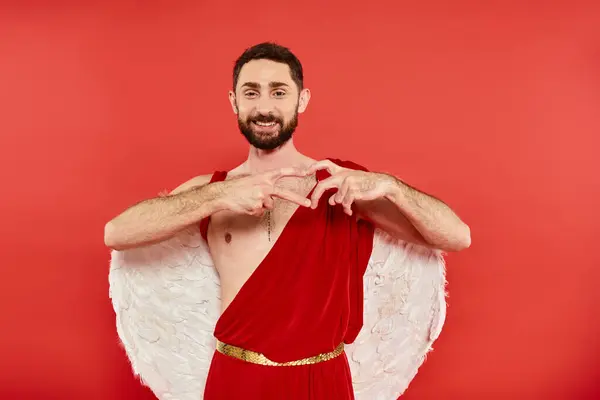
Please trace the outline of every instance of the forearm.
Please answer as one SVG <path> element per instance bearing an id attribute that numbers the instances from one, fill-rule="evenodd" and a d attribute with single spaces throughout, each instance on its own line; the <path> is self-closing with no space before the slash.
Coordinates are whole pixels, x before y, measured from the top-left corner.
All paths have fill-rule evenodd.
<path id="1" fill-rule="evenodd" d="M 386 198 L 394 204 L 418 231 L 429 245 L 437 248 L 449 251 L 456 251 L 464 249 L 470 246 L 470 228 L 443 202 L 413 188 L 393 176 L 393 181 L 390 186 Z"/>
<path id="2" fill-rule="evenodd" d="M 105 225 L 105 244 L 112 249 L 121 250 L 145 245 L 162 241 L 172 236 L 182 229 L 220 210 L 219 202 L 220 192 L 217 185 L 209 184 L 176 194 L 149 199 L 141 202 L 129 208 Z"/>

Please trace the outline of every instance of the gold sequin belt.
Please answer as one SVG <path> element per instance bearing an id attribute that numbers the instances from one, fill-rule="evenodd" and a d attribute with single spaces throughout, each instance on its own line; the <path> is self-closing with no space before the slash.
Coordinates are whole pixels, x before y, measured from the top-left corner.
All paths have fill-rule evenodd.
<path id="1" fill-rule="evenodd" d="M 226 344 L 220 341 L 217 341 L 217 351 L 225 355 L 256 364 L 271 366 L 296 366 L 314 364 L 330 360 L 335 358 L 344 352 L 344 343 L 340 343 L 333 352 L 324 353 L 314 356 L 298 360 L 280 363 L 276 362 L 270 360 L 262 354 L 250 350 L 246 350 L 236 346 Z"/>

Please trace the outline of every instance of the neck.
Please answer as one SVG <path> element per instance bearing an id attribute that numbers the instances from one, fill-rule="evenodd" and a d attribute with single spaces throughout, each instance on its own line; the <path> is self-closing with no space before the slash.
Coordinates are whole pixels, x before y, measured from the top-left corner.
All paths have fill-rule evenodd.
<path id="1" fill-rule="evenodd" d="M 295 166 L 306 166 L 310 163 L 307 162 L 308 158 L 300 153 L 295 147 L 292 138 L 281 146 L 273 150 L 262 150 L 254 147 L 250 147 L 248 158 L 245 163 L 248 172 L 257 173 L 273 169 Z"/>

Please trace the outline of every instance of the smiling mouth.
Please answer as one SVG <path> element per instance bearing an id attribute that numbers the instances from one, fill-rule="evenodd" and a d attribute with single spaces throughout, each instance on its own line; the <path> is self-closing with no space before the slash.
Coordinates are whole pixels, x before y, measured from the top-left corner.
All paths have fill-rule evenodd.
<path id="1" fill-rule="evenodd" d="M 267 122 L 253 121 L 254 124 L 263 127 L 272 127 L 276 125 L 276 123 L 275 121 Z"/>

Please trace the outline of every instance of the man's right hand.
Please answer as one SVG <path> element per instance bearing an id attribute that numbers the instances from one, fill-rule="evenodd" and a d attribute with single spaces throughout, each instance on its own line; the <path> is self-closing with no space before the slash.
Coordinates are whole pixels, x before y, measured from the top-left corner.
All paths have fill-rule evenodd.
<path id="1" fill-rule="evenodd" d="M 230 179 L 222 182 L 218 182 L 220 208 L 235 212 L 258 216 L 262 215 L 265 210 L 273 209 L 274 197 L 276 197 L 290 201 L 301 206 L 308 207 L 312 204 L 309 199 L 291 191 L 277 187 L 276 184 L 279 179 L 286 177 L 306 177 L 308 172 L 303 169 L 290 167 L 278 169 L 257 174 L 247 175 Z"/>
<path id="2" fill-rule="evenodd" d="M 120 250 L 154 243 L 167 239 L 182 229 L 218 211 L 227 210 L 259 216 L 263 214 L 265 210 L 273 208 L 274 196 L 305 207 L 310 207 L 310 200 L 295 193 L 275 186 L 279 179 L 286 177 L 306 177 L 308 172 L 295 168 L 284 168 L 282 169 L 240 177 L 236 177 L 226 181 L 209 184 L 210 176 L 204 176 L 182 185 L 170 195 L 163 195 L 134 204 L 105 225 L 105 244 L 112 249 Z"/>

